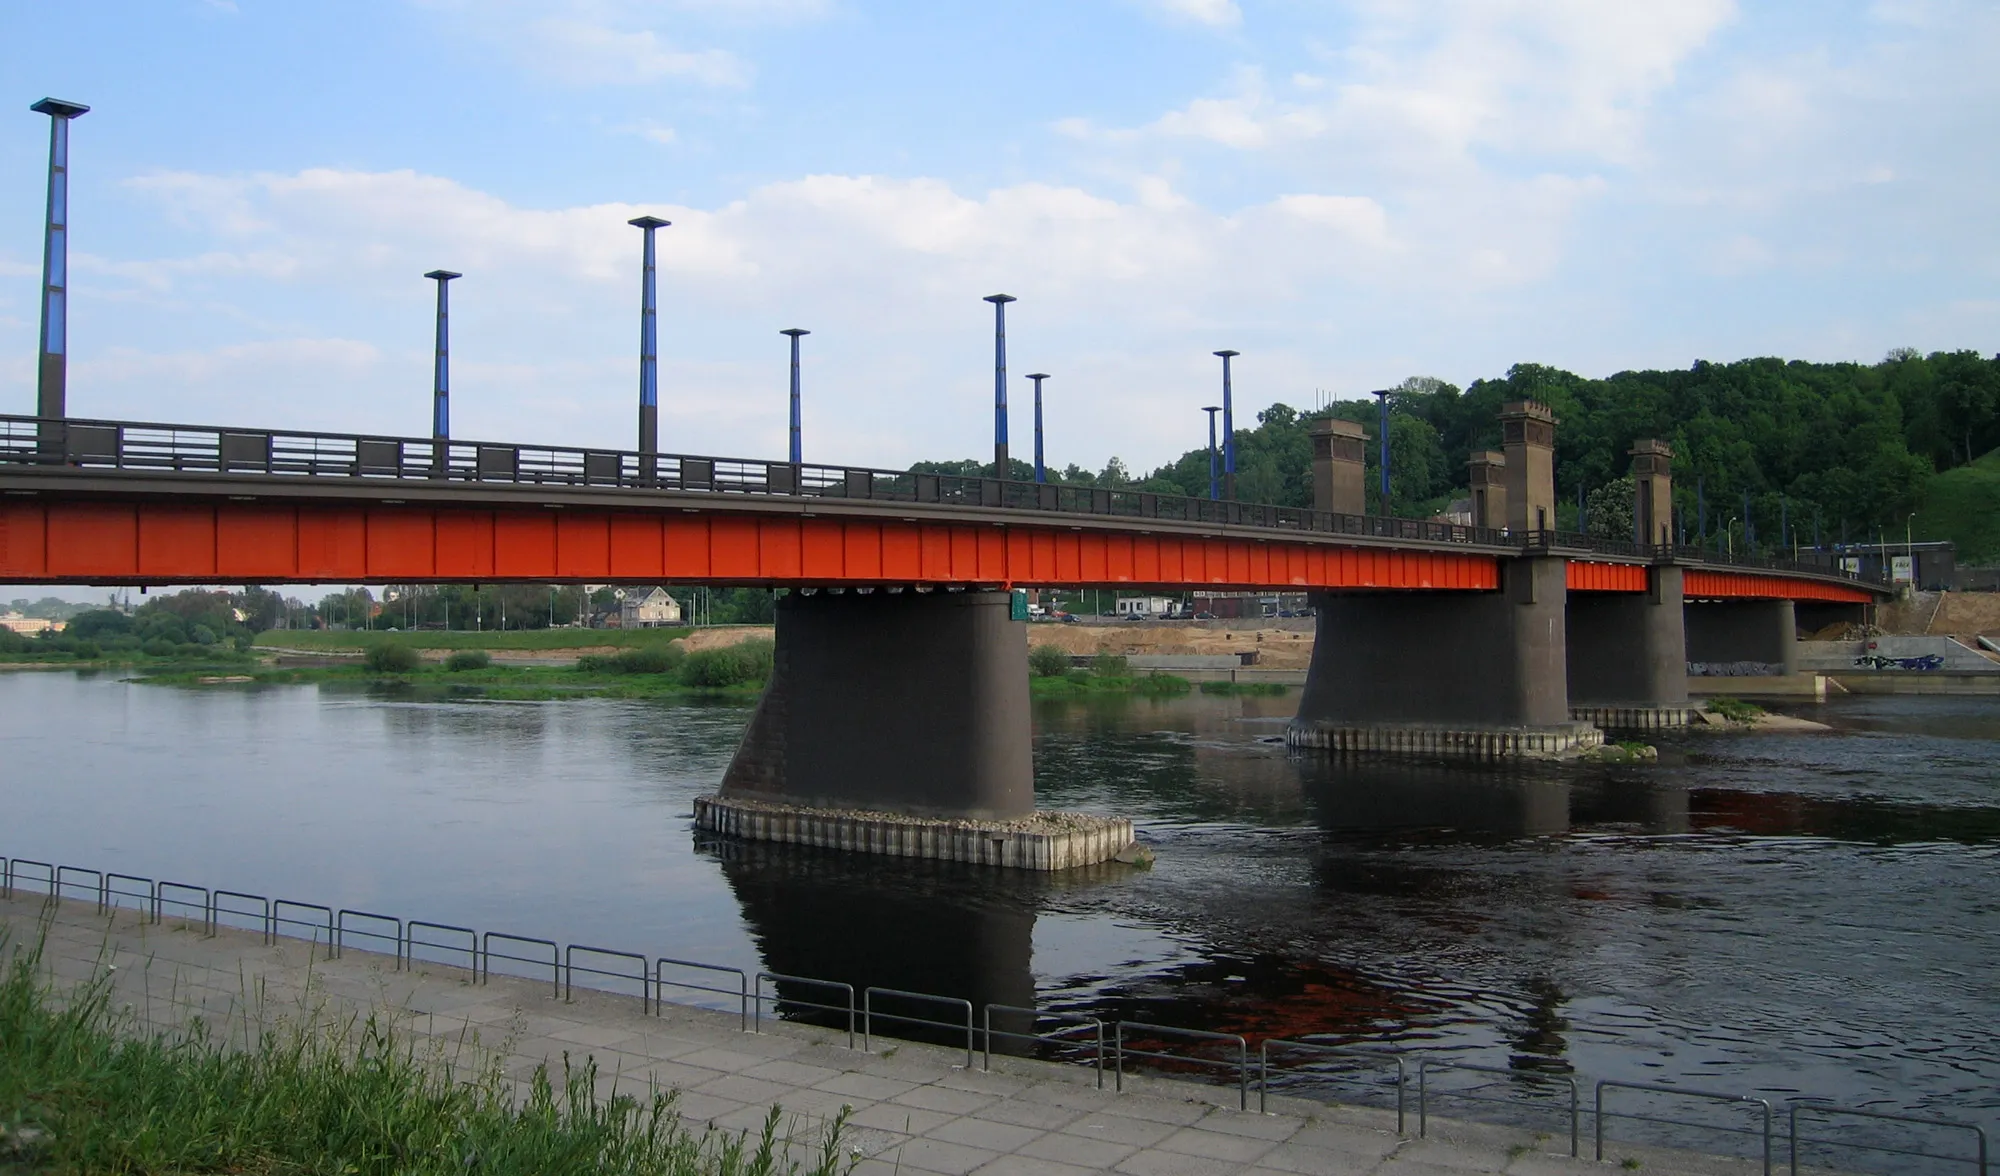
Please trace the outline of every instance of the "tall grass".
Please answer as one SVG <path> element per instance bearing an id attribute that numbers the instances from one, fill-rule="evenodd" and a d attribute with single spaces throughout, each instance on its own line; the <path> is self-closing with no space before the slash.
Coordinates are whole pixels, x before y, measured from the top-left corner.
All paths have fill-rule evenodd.
<path id="1" fill-rule="evenodd" d="M 475 631 L 416 631 L 270 630 L 258 634 L 254 642 L 260 646 L 332 652 L 364 650 L 381 643 L 408 645 L 420 649 L 563 650 L 596 647 L 630 648 L 660 645 L 692 632 L 686 628 L 611 629 L 559 628 L 535 630 Z"/>
<path id="2" fill-rule="evenodd" d="M 351 1173 L 355 1176 L 584 1173 L 648 1176 L 834 1176 L 853 1167 L 840 1148 L 845 1114 L 804 1142 L 809 1160 L 789 1159 L 801 1141 L 786 1138 L 775 1106 L 757 1135 L 687 1128 L 670 1092 L 597 1098 L 595 1064 L 572 1068 L 566 1054 L 559 1082 L 540 1066 L 518 1103 L 498 1062 L 474 1073 L 458 1073 L 448 1061 L 419 1055 L 412 1040 L 378 1017 L 341 1021 L 312 1016 L 265 1025 L 247 1050 L 226 1049 L 195 1022 L 181 1034 L 148 1034 L 113 1007 L 108 972 L 63 993 L 40 979 L 40 948 L 16 952 L 0 978 L 0 1172 L 115 1173 Z M 7 956 L 8 938 L 0 927 L 0 958 Z"/>

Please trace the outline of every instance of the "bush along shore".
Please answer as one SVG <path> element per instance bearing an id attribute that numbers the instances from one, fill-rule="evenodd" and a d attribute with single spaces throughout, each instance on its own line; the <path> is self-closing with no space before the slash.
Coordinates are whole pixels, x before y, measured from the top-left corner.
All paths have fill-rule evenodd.
<path id="1" fill-rule="evenodd" d="M 349 683 L 390 687 L 420 693 L 526 701 L 581 697 L 645 698 L 693 693 L 752 694 L 762 688 L 772 669 L 772 644 L 767 641 L 747 641 L 724 647 L 687 652 L 680 644 L 655 643 L 606 655 L 585 655 L 573 667 L 500 665 L 485 650 L 458 650 L 441 663 L 424 661 L 413 643 L 387 641 L 371 643 L 359 663 L 330 666 L 286 667 L 220 674 L 192 671 L 147 674 L 143 681 L 166 685 Z"/>
<path id="2" fill-rule="evenodd" d="M 595 1064 L 538 1069 L 519 1102 L 501 1065 L 466 1073 L 444 1057 L 420 1056 L 387 1018 L 339 1022 L 308 1010 L 272 1021 L 259 1017 L 253 1047 L 232 1051 L 193 1022 L 179 1034 L 151 1033 L 113 1007 L 108 973 L 63 992 L 41 979 L 39 949 L 10 952 L 4 931 L 0 936 L 0 1105 L 0 1172 L 339 1173 L 378 1176 L 592 1172 L 644 1176 L 840 1176 L 854 1166 L 842 1148 L 845 1112 L 825 1130 L 789 1138 L 780 1109 L 773 1107 L 759 1134 L 692 1129 L 679 1117 L 673 1092 L 595 1096 Z"/>
<path id="3" fill-rule="evenodd" d="M 1052 646 L 1041 646 L 1031 650 L 1029 655 L 1031 696 L 1038 698 L 1053 698 L 1132 694 L 1154 697 L 1175 697 L 1189 693 L 1193 686 L 1187 679 L 1159 672 L 1135 675 L 1124 657 L 1108 654 L 1097 654 L 1089 668 L 1074 667 L 1068 654 Z"/>

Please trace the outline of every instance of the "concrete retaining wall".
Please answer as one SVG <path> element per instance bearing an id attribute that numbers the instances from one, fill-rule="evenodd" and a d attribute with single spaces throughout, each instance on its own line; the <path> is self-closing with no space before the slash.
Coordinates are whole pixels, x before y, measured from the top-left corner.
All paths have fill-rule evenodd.
<path id="1" fill-rule="evenodd" d="M 1801 668 L 1825 671 L 1870 671 L 1916 673 L 1943 671 L 2000 674 L 2000 663 L 1959 641 L 1948 636 L 1882 636 L 1858 641 L 1803 641 L 1799 643 Z"/>

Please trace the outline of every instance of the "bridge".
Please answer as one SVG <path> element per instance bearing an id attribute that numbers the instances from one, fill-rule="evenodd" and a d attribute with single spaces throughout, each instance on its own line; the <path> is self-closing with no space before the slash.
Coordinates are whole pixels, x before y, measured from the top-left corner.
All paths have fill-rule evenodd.
<path id="1" fill-rule="evenodd" d="M 613 450 L 67 418 L 0 417 L 0 582 L 133 584 L 630 580 L 792 589 L 779 603 L 775 672 L 722 787 L 721 797 L 823 810 L 871 810 L 942 819 L 1018 820 L 1034 810 L 1024 626 L 1010 616 L 1012 586 L 1310 591 L 1318 614 L 1318 641 L 1290 742 L 1335 750 L 1496 757 L 1563 754 L 1595 745 L 1604 727 L 1656 728 L 1687 721 L 1687 662 L 1753 662 L 1789 671 L 1797 626 L 1853 616 L 1887 590 L 1824 565 L 1726 555 L 1671 543 L 1670 450 L 1655 440 L 1635 443 L 1635 537 L 1617 541 L 1554 531 L 1553 414 L 1525 402 L 1502 412 L 1506 451 L 1474 455 L 1472 524 L 1362 514 L 1360 427 L 1334 420 L 1314 423 L 1314 509 L 1126 490 L 813 464 Z"/>

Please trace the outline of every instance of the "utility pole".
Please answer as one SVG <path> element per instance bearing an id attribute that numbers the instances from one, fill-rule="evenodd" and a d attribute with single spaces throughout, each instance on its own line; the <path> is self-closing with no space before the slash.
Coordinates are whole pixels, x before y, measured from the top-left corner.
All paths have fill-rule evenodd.
<path id="1" fill-rule="evenodd" d="M 1005 305 L 1016 300 L 1013 296 L 1001 293 L 988 296 L 983 299 L 995 305 L 995 430 L 994 434 L 995 478 L 1008 481 L 1011 472 L 1009 463 L 1006 370 Z"/>
<path id="2" fill-rule="evenodd" d="M 70 122 L 91 109 L 85 105 L 46 97 L 29 109 L 51 118 L 39 356 L 37 416 L 48 422 L 66 419 L 68 166 Z M 64 444 L 59 432 L 43 432 L 43 443 L 59 458 Z"/>
<path id="3" fill-rule="evenodd" d="M 638 448 L 641 455 L 641 477 L 643 483 L 650 484 L 656 479 L 658 443 L 657 404 L 657 311 L 655 230 L 671 225 L 669 221 L 648 215 L 631 219 L 628 223 L 643 230 L 641 351 L 640 360 L 640 397 L 638 431 Z"/>
<path id="4" fill-rule="evenodd" d="M 790 328 L 779 332 L 790 338 L 789 429 L 789 462 L 795 466 L 802 464 L 801 366 L 800 361 L 800 337 L 811 333 L 808 329 Z"/>

